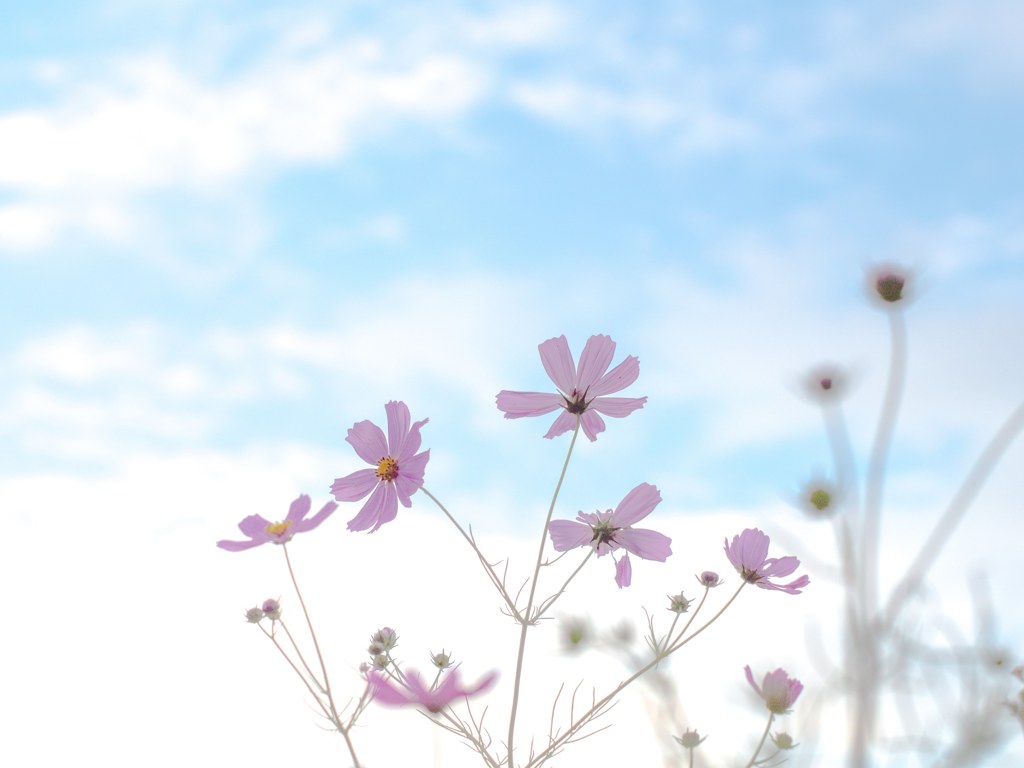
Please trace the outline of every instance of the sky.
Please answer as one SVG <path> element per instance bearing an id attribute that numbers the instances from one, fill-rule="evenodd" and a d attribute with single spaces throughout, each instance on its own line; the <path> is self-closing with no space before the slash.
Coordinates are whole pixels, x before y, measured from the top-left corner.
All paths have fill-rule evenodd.
<path id="1" fill-rule="evenodd" d="M 721 539 L 756 525 L 805 562 L 819 595 L 744 594 L 747 605 L 722 618 L 721 636 L 687 660 L 683 699 L 721 734 L 734 721 L 708 700 L 751 711 L 742 665 L 803 666 L 809 625 L 834 639 L 828 532 L 796 508 L 802 486 L 832 472 L 819 411 L 803 392 L 808 370 L 832 364 L 850 381 L 844 407 L 861 467 L 871 444 L 888 365 L 888 323 L 866 288 L 878 265 L 897 265 L 908 274 L 909 367 L 886 488 L 883 582 L 890 585 L 983 447 L 1022 399 L 1024 304 L 1024 91 L 1023 10 L 1014 2 L 786 3 L 431 2 L 49 1 L 4 8 L 0 42 L 0 505 L 14 542 L 0 562 L 9 606 L 0 715 L 15 728 L 4 742 L 19 766 L 61 764 L 86 751 L 113 765 L 174 765 L 198 755 L 265 766 L 300 753 L 314 761 L 338 759 L 340 745 L 318 730 L 300 689 L 240 614 L 253 603 L 288 591 L 279 551 L 228 554 L 213 547 L 248 513 L 278 519 L 301 492 L 324 504 L 331 481 L 360 467 L 344 436 L 355 421 L 383 422 L 385 401 L 406 401 L 431 453 L 424 485 L 525 575 L 567 442 L 542 440 L 548 418 L 505 421 L 493 403 L 498 390 L 548 390 L 536 345 L 564 333 L 576 355 L 590 335 L 604 333 L 641 362 L 640 379 L 624 395 L 649 398 L 644 408 L 577 447 L 555 516 L 614 506 L 638 482 L 656 483 L 664 498 L 656 513 L 676 552 L 668 564 L 634 563 L 634 591 L 615 591 L 608 562 L 590 563 L 570 609 L 643 623 L 643 612 L 705 567 L 727 572 Z M 458 646 L 467 677 L 506 664 L 513 634 L 462 543 L 421 495 L 372 537 L 347 533 L 350 503 L 295 548 L 350 677 L 373 630 L 403 620 L 403 648 L 425 660 L 429 643 Z M 1015 588 L 1022 515 L 1024 447 L 1011 445 L 933 570 L 935 594 L 960 626 L 971 627 L 969 582 L 987 578 L 1008 654 L 1019 659 L 1024 626 Z M 413 713 L 369 712 L 364 731 L 369 766 L 402 759 L 387 749 L 442 750 L 446 766 L 464 757 L 458 744 L 382 738 L 392 727 L 419 728 Z M 561 656 L 527 677 L 536 682 L 576 670 Z M 728 763 L 732 741 L 722 736 L 708 751 Z M 620 739 L 595 735 L 602 757 Z M 1003 765 L 1024 756 L 1019 738 Z"/>

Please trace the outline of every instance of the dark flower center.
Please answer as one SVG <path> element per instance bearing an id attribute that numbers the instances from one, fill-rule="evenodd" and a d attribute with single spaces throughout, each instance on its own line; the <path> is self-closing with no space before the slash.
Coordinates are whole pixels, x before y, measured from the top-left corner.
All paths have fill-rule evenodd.
<path id="1" fill-rule="evenodd" d="M 574 388 L 570 396 L 563 396 L 565 403 L 565 408 L 569 413 L 578 415 L 583 413 L 590 403 L 586 400 L 586 392 L 581 393 Z"/>
<path id="2" fill-rule="evenodd" d="M 592 530 L 593 534 L 591 544 L 597 546 L 615 541 L 615 534 L 622 529 L 614 527 L 608 522 L 603 522 L 592 526 Z"/>

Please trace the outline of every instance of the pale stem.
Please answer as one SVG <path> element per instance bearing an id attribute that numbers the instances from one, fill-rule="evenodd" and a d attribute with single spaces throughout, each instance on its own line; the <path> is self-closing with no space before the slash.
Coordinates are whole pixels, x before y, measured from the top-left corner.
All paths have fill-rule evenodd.
<path id="1" fill-rule="evenodd" d="M 747 582 L 742 581 L 740 586 L 730 598 L 715 615 L 691 635 L 684 640 L 674 642 L 663 654 L 656 654 L 654 659 L 623 681 L 612 691 L 596 703 L 585 713 L 575 720 L 561 736 L 551 742 L 546 750 L 533 758 L 524 768 L 534 768 L 540 765 L 549 758 L 552 753 L 575 735 L 577 731 L 591 719 L 594 714 L 602 709 L 627 687 L 660 663 L 666 657 L 678 650 L 700 634 L 718 619 L 737 597 Z"/>
<path id="2" fill-rule="evenodd" d="M 424 487 L 420 485 L 419 489 L 432 500 L 455 527 L 472 548 L 491 581 L 514 616 L 519 615 L 516 607 L 504 586 L 491 565 L 486 559 L 471 535 L 467 533 L 454 517 L 438 499 Z"/>
<path id="3" fill-rule="evenodd" d="M 326 666 L 309 613 L 306 606 L 293 569 L 286 544 L 282 544 L 282 548 L 291 580 L 307 623 L 323 676 L 324 689 L 327 696 L 333 722 L 342 734 L 354 763 L 354 768 L 360 768 L 360 764 L 347 729 L 343 727 L 333 698 Z"/>
<path id="4" fill-rule="evenodd" d="M 776 715 L 770 711 L 770 716 L 760 740 L 750 760 L 746 765 L 745 768 L 751 768 L 755 765 L 757 757 L 761 750 L 766 740 L 775 716 Z"/>
<path id="5" fill-rule="evenodd" d="M 591 547 L 587 554 L 565 581 L 558 591 L 553 595 L 545 600 L 538 608 L 535 618 L 538 619 L 546 613 L 560 596 L 564 594 L 569 584 L 582 569 L 596 551 Z"/>
<path id="6" fill-rule="evenodd" d="M 1010 415 L 989 442 L 965 477 L 963 482 L 890 597 L 882 624 L 883 630 L 891 625 L 906 599 L 920 583 L 940 553 L 996 464 L 1024 427 L 1024 401 Z"/>
<path id="7" fill-rule="evenodd" d="M 332 719 L 330 710 L 324 704 L 316 690 L 313 688 L 309 680 L 298 667 L 278 641 L 275 635 L 260 624 L 259 626 L 261 630 L 272 642 L 282 656 L 307 688 L 328 719 Z"/>
<path id="8" fill-rule="evenodd" d="M 299 647 L 287 626 L 283 620 L 279 618 L 278 622 L 288 638 L 296 655 L 309 677 L 316 685 L 320 689 L 321 693 L 326 693 L 325 685 L 321 684 L 316 676 L 310 668 L 303 655 Z"/>
<path id="9" fill-rule="evenodd" d="M 552 497 L 542 530 L 538 553 L 532 579 L 526 608 L 521 617 L 521 632 L 517 656 L 513 695 L 509 722 L 508 743 L 508 768 L 513 768 L 514 734 L 520 691 L 527 634 L 531 619 L 531 613 L 548 533 L 548 528 L 558 496 L 566 474 L 568 465 L 580 428 L 580 419 L 577 414 L 576 424 L 557 484 Z"/>

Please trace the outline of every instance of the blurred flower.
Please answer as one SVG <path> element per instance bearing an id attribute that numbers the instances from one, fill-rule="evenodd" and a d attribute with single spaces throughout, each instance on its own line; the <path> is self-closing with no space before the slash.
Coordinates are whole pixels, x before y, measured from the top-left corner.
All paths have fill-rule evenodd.
<path id="1" fill-rule="evenodd" d="M 707 737 L 700 737 L 698 731 L 687 729 L 681 737 L 680 736 L 672 737 L 684 748 L 690 750 L 694 749 L 702 743 Z"/>
<path id="2" fill-rule="evenodd" d="M 789 750 L 794 748 L 798 745 L 787 732 L 777 732 L 770 737 L 778 750 Z"/>
<path id="3" fill-rule="evenodd" d="M 592 638 L 593 632 L 589 622 L 585 618 L 577 617 L 569 617 L 560 622 L 561 638 L 566 651 L 576 652 L 585 648 Z"/>
<path id="4" fill-rule="evenodd" d="M 746 677 L 749 683 L 764 701 L 768 710 L 774 714 L 783 714 L 789 711 L 799 696 L 803 688 L 802 684 L 794 678 L 789 678 L 785 671 L 779 668 L 772 672 L 766 674 L 760 687 L 755 683 L 750 666 L 746 665 L 745 670 Z"/>
<path id="5" fill-rule="evenodd" d="M 671 539 L 656 531 L 645 529 L 635 529 L 630 526 L 646 517 L 661 500 L 661 495 L 655 486 L 643 482 L 631 490 L 613 511 L 589 513 L 580 512 L 577 518 L 579 522 L 567 520 L 553 520 L 549 525 L 549 531 L 554 549 L 562 552 L 578 547 L 591 546 L 599 557 L 622 548 L 628 551 L 617 560 L 615 580 L 620 588 L 631 585 L 631 566 L 628 556 L 629 551 L 641 558 L 664 562 L 671 553 Z"/>
<path id="6" fill-rule="evenodd" d="M 909 271 L 904 267 L 891 264 L 881 264 L 871 270 L 868 277 L 870 293 L 877 303 L 883 307 L 890 308 L 901 303 L 906 303 L 908 292 L 908 285 Z"/>
<path id="7" fill-rule="evenodd" d="M 766 558 L 770 541 L 768 536 L 758 529 L 746 529 L 740 534 L 734 537 L 731 544 L 725 538 L 725 551 L 730 561 L 745 581 L 764 589 L 783 591 L 789 594 L 799 594 L 802 588 L 809 584 L 809 578 L 806 574 L 785 585 L 773 583 L 770 578 L 787 576 L 793 573 L 800 564 L 799 559 L 794 556 L 787 556 L 780 558 Z"/>
<path id="8" fill-rule="evenodd" d="M 243 551 L 270 542 L 277 544 L 286 544 L 297 533 L 310 531 L 320 525 L 338 506 L 335 502 L 327 502 L 316 515 L 309 519 L 305 519 L 311 507 L 310 496 L 301 495 L 290 504 L 289 512 L 284 521 L 272 523 L 259 515 L 252 515 L 243 519 L 238 526 L 242 533 L 249 537 L 251 541 L 236 541 L 222 540 L 217 542 L 217 546 L 229 551 Z"/>
<path id="9" fill-rule="evenodd" d="M 405 674 L 405 687 L 397 685 L 380 674 L 372 671 L 367 675 L 375 700 L 382 704 L 393 706 L 420 706 L 434 713 L 438 713 L 456 699 L 475 695 L 484 692 L 493 685 L 497 677 L 497 672 L 491 672 L 475 685 L 467 688 L 461 685 L 459 678 L 459 671 L 456 667 L 449 672 L 435 689 L 431 689 L 424 685 L 419 674 L 413 670 Z"/>
<path id="10" fill-rule="evenodd" d="M 273 621 L 279 620 L 281 616 L 281 607 L 279 601 L 275 599 L 268 599 L 263 602 L 262 610 L 266 617 L 271 619 Z"/>
<path id="11" fill-rule="evenodd" d="M 564 335 L 544 342 L 538 346 L 544 369 L 560 391 L 556 393 L 523 392 L 503 390 L 496 395 L 497 407 L 510 419 L 548 414 L 564 408 L 544 437 L 549 439 L 575 429 L 577 416 L 584 433 L 593 442 L 606 427 L 599 413 L 616 418 L 624 417 L 643 406 L 647 398 L 622 398 L 605 396 L 625 389 L 639 377 L 639 365 L 637 357 L 630 356 L 609 372 L 616 345 L 609 336 L 595 335 L 589 338 L 576 366 Z"/>
<path id="12" fill-rule="evenodd" d="M 846 394 L 850 381 L 849 375 L 841 368 L 832 364 L 823 364 L 814 368 L 803 377 L 803 387 L 804 391 L 810 399 L 823 403 L 838 401 Z"/>
<path id="13" fill-rule="evenodd" d="M 398 500 L 407 508 L 411 506 L 411 497 L 422 484 L 426 464 L 429 459 L 429 450 L 416 453 L 421 444 L 420 429 L 429 419 L 410 424 L 410 412 L 405 402 L 391 401 L 385 405 L 388 425 L 387 439 L 379 427 L 367 420 L 355 424 L 348 432 L 346 440 L 353 446 L 358 456 L 375 468 L 357 471 L 334 481 L 331 491 L 337 501 L 357 501 L 372 493 L 357 515 L 346 525 L 350 531 L 376 530 L 396 517 Z"/>
<path id="14" fill-rule="evenodd" d="M 702 585 L 708 588 L 713 588 L 722 584 L 722 581 L 719 575 L 713 571 L 703 571 L 700 575 L 696 577 Z"/>

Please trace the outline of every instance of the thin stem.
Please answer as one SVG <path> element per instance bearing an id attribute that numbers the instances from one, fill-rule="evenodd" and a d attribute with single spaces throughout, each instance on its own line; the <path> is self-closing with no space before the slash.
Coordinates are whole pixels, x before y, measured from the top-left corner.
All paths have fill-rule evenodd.
<path id="1" fill-rule="evenodd" d="M 282 544 L 282 549 L 284 553 L 289 574 L 308 626 L 323 676 L 323 687 L 327 697 L 331 715 L 330 719 L 345 740 L 354 764 L 354 768 L 361 768 L 354 746 L 348 733 L 348 729 L 343 726 L 332 693 L 326 666 L 309 613 L 306 606 L 293 569 L 286 544 Z"/>
<path id="2" fill-rule="evenodd" d="M 316 676 L 310 668 L 289 629 L 283 620 L 279 618 L 278 622 L 288 638 L 298 658 L 309 677 L 316 685 L 322 693 L 327 693 L 323 684 L 321 684 Z"/>
<path id="3" fill-rule="evenodd" d="M 563 734 L 556 739 L 552 739 L 547 749 L 532 759 L 523 768 L 534 768 L 542 764 L 546 760 L 558 749 L 575 736 L 579 729 L 592 719 L 593 715 L 602 709 L 627 687 L 660 663 L 664 659 L 688 643 L 715 622 L 734 601 L 747 583 L 743 580 L 740 586 L 730 598 L 715 615 L 691 635 L 683 640 L 675 642 L 662 654 L 657 654 L 655 658 L 623 681 L 612 691 L 596 703 L 585 713 L 575 720 Z"/>
<path id="4" fill-rule="evenodd" d="M 508 768 L 513 768 L 514 735 L 520 692 L 527 634 L 531 619 L 531 613 L 547 538 L 548 528 L 567 469 L 580 428 L 580 419 L 577 415 L 576 424 L 557 484 L 552 497 L 542 530 L 538 552 L 526 608 L 521 617 L 521 632 L 517 656 L 513 695 L 509 722 L 508 743 Z"/>
<path id="5" fill-rule="evenodd" d="M 323 702 L 320 696 L 306 677 L 281 645 L 273 633 L 260 624 L 259 626 L 261 630 L 272 642 L 279 652 L 307 688 L 328 719 L 332 719 L 330 710 Z"/>
<path id="6" fill-rule="evenodd" d="M 507 592 L 502 581 L 495 572 L 492 566 L 486 559 L 476 543 L 472 535 L 467 532 L 440 501 L 424 487 L 420 485 L 420 490 L 430 498 L 456 528 L 473 550 L 492 583 L 498 591 L 513 616 L 518 616 L 516 605 Z"/>
<path id="7" fill-rule="evenodd" d="M 759 754 L 766 740 L 775 716 L 775 713 L 770 713 L 769 720 L 758 744 L 750 760 L 746 765 L 745 768 L 751 768 L 755 765 L 757 757 Z"/>
<path id="8" fill-rule="evenodd" d="M 543 615 L 566 590 L 569 584 L 582 569 L 596 551 L 591 547 L 584 558 L 568 577 L 558 591 L 550 597 L 545 600 L 538 608 L 535 617 L 538 621 Z"/>

